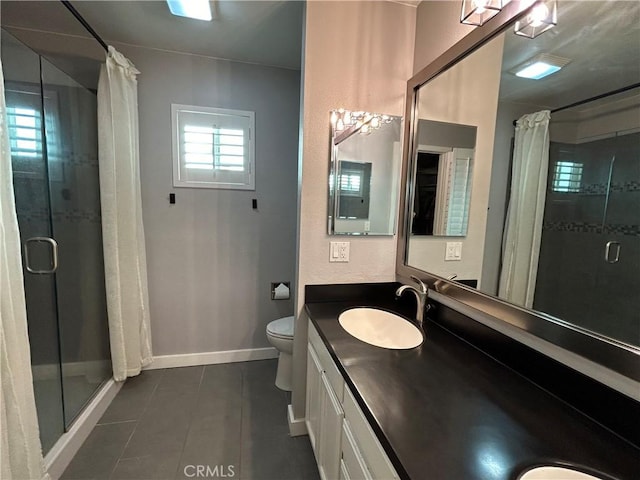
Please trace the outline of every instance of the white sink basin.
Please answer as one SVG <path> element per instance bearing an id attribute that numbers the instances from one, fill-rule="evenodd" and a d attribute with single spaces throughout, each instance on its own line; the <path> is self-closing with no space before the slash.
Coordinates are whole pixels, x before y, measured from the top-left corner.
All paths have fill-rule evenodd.
<path id="1" fill-rule="evenodd" d="M 341 313 L 338 319 L 341 326 L 350 334 L 361 341 L 380 347 L 390 349 L 409 349 L 419 346 L 423 341 L 422 333 L 417 327 L 405 319 L 392 313 L 372 308 L 354 308 Z"/>
<path id="2" fill-rule="evenodd" d="M 518 480 L 603 480 L 599 477 L 597 477 L 571 469 L 562 467 L 545 466 L 531 469 L 522 475 Z"/>

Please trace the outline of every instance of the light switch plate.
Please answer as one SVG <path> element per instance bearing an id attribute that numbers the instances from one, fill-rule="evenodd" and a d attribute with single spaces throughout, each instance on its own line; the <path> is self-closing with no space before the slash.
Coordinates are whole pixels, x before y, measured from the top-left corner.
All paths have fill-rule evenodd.
<path id="1" fill-rule="evenodd" d="M 445 261 L 460 261 L 462 258 L 462 242 L 446 242 Z"/>
<path id="2" fill-rule="evenodd" d="M 350 242 L 330 242 L 330 255 L 329 262 L 349 262 L 350 246 Z"/>

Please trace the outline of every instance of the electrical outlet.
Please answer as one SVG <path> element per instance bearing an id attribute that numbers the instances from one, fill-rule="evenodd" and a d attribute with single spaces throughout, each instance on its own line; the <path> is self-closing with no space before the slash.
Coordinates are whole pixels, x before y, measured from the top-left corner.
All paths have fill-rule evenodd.
<path id="1" fill-rule="evenodd" d="M 462 242 L 446 242 L 445 261 L 460 261 L 462 258 Z"/>
<path id="2" fill-rule="evenodd" d="M 350 242 L 330 242 L 330 262 L 349 262 L 350 246 Z"/>

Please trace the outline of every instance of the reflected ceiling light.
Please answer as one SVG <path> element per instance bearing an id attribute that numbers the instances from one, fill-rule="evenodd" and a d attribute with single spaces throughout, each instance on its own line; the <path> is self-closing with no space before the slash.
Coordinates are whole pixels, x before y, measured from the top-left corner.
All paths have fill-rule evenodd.
<path id="1" fill-rule="evenodd" d="M 537 80 L 557 72 L 571 61 L 570 59 L 549 54 L 545 53 L 536 56 L 511 70 L 512 73 L 521 78 L 533 79 Z"/>
<path id="2" fill-rule="evenodd" d="M 172 14 L 178 16 L 191 18 L 201 20 L 212 21 L 212 15 L 209 0 L 167 0 L 167 3 Z"/>
<path id="3" fill-rule="evenodd" d="M 479 26 L 483 25 L 487 21 L 498 13 L 510 0 L 463 0 L 462 10 L 460 22 L 464 24 Z"/>
<path id="4" fill-rule="evenodd" d="M 533 38 L 554 27 L 557 23 L 557 0 L 539 0 L 530 9 L 527 15 L 515 23 L 515 28 L 514 32 L 518 35 Z"/>

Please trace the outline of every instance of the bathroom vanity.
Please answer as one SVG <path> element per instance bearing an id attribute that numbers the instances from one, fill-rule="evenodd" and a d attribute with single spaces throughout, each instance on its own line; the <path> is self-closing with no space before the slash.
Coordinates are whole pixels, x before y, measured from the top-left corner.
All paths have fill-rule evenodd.
<path id="1" fill-rule="evenodd" d="M 378 478 L 514 480 L 530 468 L 541 465 L 571 465 L 600 478 L 633 479 L 640 473 L 640 451 L 617 421 L 624 424 L 624 419 L 601 419 L 608 428 L 596 422 L 568 402 L 559 391 L 548 391 L 554 379 L 567 383 L 596 403 L 623 401 L 606 396 L 612 393 L 588 388 L 580 377 L 567 377 L 563 366 L 532 360 L 527 346 L 514 346 L 509 339 L 476 332 L 475 339 L 456 329 L 455 323 L 441 318 L 451 314 L 444 305 L 436 305 L 424 323 L 425 339 L 422 345 L 410 350 L 391 350 L 369 345 L 349 335 L 338 323 L 338 315 L 347 309 L 363 306 L 381 308 L 413 319 L 415 307 L 412 298 L 396 299 L 394 293 L 399 284 L 306 286 L 306 310 L 309 317 L 307 373 L 307 426 L 322 479 Z M 533 382 L 526 369 L 518 367 L 519 358 L 529 360 L 551 381 L 542 387 L 544 380 Z M 638 410 L 619 405 L 631 425 Z"/>

